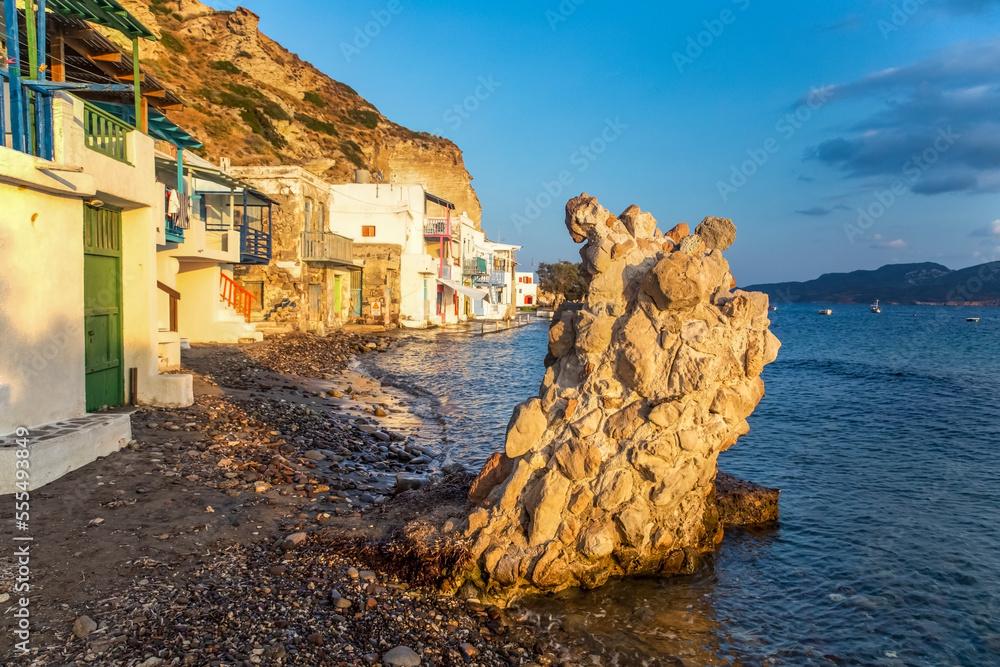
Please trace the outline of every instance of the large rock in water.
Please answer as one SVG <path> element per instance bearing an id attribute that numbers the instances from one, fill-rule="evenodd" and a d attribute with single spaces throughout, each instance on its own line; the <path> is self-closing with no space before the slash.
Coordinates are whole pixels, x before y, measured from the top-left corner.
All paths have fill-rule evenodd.
<path id="1" fill-rule="evenodd" d="M 566 225 L 575 242 L 587 241 L 580 252 L 589 285 L 582 303 L 565 306 L 553 317 L 546 371 L 538 395 L 514 408 L 503 454 L 492 458 L 474 485 L 473 508 L 466 528 L 470 557 L 454 583 L 476 586 L 481 597 L 502 602 L 527 592 L 602 585 L 611 576 L 687 572 L 722 539 L 722 527 L 714 489 L 718 455 L 750 430 L 746 420 L 763 396 L 762 368 L 776 358 L 780 344 L 769 330 L 767 295 L 739 291 L 722 253 L 735 239 L 735 226 L 724 218 L 706 218 L 693 236 L 686 225 L 671 229 L 674 238 L 662 234 L 652 216 L 633 206 L 617 217 L 602 207 L 594 197 L 584 194 L 567 202 Z"/>

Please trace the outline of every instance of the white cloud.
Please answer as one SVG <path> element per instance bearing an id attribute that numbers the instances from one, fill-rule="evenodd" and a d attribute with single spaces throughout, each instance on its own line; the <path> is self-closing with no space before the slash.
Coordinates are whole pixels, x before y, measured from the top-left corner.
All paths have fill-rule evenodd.
<path id="1" fill-rule="evenodd" d="M 905 240 L 901 239 L 883 240 L 880 234 L 873 237 L 875 242 L 871 244 L 872 249 L 877 249 L 900 250 L 906 248 L 907 244 Z"/>

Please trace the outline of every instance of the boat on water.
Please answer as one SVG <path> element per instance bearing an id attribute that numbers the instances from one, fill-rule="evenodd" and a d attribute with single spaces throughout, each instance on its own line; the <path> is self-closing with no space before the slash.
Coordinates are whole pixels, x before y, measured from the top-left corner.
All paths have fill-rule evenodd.
<path id="1" fill-rule="evenodd" d="M 966 318 L 966 322 L 974 323 L 978 323 L 982 320 L 980 316 L 971 316 Z"/>
<path id="2" fill-rule="evenodd" d="M 769 311 L 772 312 L 776 312 L 778 311 L 778 307 L 773 305 L 772 304 L 769 308 Z"/>
<path id="3" fill-rule="evenodd" d="M 879 314 L 882 312 L 880 304 L 879 299 L 876 299 L 870 306 L 870 312 L 875 314 Z"/>
<path id="4" fill-rule="evenodd" d="M 818 314 L 826 316 L 830 316 L 834 313 L 832 309 L 821 309 L 817 311 Z"/>

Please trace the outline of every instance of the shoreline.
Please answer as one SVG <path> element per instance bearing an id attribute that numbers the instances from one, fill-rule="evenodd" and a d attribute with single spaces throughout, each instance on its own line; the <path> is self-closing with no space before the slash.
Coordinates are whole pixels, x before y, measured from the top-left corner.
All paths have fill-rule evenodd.
<path id="1" fill-rule="evenodd" d="M 398 489 L 421 487 L 434 472 L 435 453 L 413 436 L 422 428 L 396 388 L 387 389 L 353 363 L 361 354 L 383 352 L 392 337 L 363 338 L 338 332 L 328 337 L 293 335 L 244 346 L 196 345 L 182 361 L 196 376 L 196 404 L 186 409 L 139 408 L 132 414 L 134 439 L 125 449 L 82 468 L 32 493 L 33 535 L 40 546 L 33 558 L 31 655 L 15 654 L 9 631 L 0 644 L 3 660 L 35 665 L 60 665 L 72 661 L 154 665 L 218 662 L 257 664 L 393 664 L 385 654 L 397 647 L 417 652 L 427 662 L 443 664 L 552 664 L 563 648 L 515 625 L 503 611 L 412 586 L 390 572 L 372 570 L 356 555 L 323 544 L 316 536 L 325 529 L 351 532 L 367 525 L 373 510 Z M 5 585 L 12 569 L 2 561 L 0 575 Z"/>
<path id="2" fill-rule="evenodd" d="M 599 648 L 560 623 L 538 617 L 530 601 L 505 609 L 439 591 L 441 552 L 420 552 L 420 540 L 407 539 L 411 526 L 463 521 L 468 484 L 476 472 L 449 466 L 445 418 L 429 399 L 430 421 L 413 404 L 434 396 L 395 377 L 375 375 L 365 356 L 389 351 L 395 336 L 361 337 L 340 332 L 326 337 L 292 334 L 249 345 L 197 345 L 185 354 L 184 365 L 195 377 L 195 405 L 182 409 L 138 408 L 132 415 L 134 440 L 123 450 L 80 469 L 32 493 L 34 538 L 46 547 L 33 558 L 32 655 L 14 655 L 9 631 L 0 642 L 0 658 L 32 665 L 61 665 L 72 661 L 144 665 L 225 663 L 346 665 L 389 664 L 383 654 L 399 646 L 416 652 L 427 664 L 494 665 L 600 664 Z M 777 491 L 770 497 L 757 496 L 757 512 L 776 511 Z M 0 584 L 7 585 L 12 565 L 0 560 Z M 728 508 L 746 501 L 731 488 Z"/>

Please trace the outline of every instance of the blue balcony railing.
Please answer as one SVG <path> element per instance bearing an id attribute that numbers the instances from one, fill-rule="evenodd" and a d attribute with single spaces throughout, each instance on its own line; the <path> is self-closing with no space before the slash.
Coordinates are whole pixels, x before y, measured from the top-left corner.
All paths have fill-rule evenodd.
<path id="1" fill-rule="evenodd" d="M 238 204 L 236 214 L 241 221 L 240 231 L 241 235 L 240 245 L 241 251 L 240 263 L 257 265 L 270 263 L 272 255 L 272 207 L 270 203 L 258 203 L 251 203 L 250 193 L 244 191 L 242 204 Z"/>
<path id="2" fill-rule="evenodd" d="M 272 241 L 270 233 L 244 225 L 241 229 L 241 258 L 240 263 L 245 264 L 265 264 L 269 263 L 272 253 Z"/>
<path id="3" fill-rule="evenodd" d="M 177 227 L 175 223 L 169 218 L 165 218 L 165 239 L 167 243 L 182 243 L 184 240 L 184 229 Z"/>
<path id="4" fill-rule="evenodd" d="M 53 92 L 65 86 L 37 81 L 22 81 L 12 89 L 8 71 L 0 69 L 0 140 L 0 144 L 5 146 L 43 159 L 52 160 L 54 155 L 53 110 Z M 8 117 L 7 110 L 19 106 L 20 112 Z M 12 98 L 15 94 L 18 98 L 18 104 L 14 106 Z M 11 135 L 8 140 L 8 127 Z"/>

